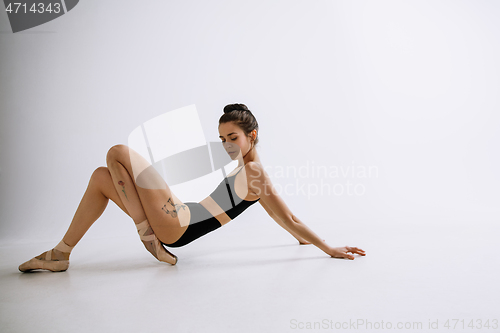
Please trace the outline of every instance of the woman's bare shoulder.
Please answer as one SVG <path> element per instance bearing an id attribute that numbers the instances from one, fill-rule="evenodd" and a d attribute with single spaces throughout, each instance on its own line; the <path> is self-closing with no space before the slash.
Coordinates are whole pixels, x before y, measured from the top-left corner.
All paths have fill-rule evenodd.
<path id="1" fill-rule="evenodd" d="M 264 169 L 264 168 L 261 162 L 257 161 L 251 161 L 245 164 L 245 169 L 248 171 L 263 171 Z"/>

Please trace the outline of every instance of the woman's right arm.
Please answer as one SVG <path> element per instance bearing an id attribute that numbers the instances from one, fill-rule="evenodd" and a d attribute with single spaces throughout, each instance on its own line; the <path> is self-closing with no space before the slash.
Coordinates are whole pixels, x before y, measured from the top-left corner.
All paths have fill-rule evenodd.
<path id="1" fill-rule="evenodd" d="M 319 237 L 309 228 L 293 214 L 274 188 L 269 177 L 263 168 L 259 163 L 249 162 L 247 164 L 249 168 L 249 174 L 251 179 L 250 184 L 250 189 L 260 197 L 260 201 L 262 201 L 277 218 L 277 222 L 281 221 L 287 230 L 291 231 L 292 235 L 297 235 L 308 242 L 313 244 L 326 253 L 333 257 L 354 259 L 354 256 L 348 254 L 348 252 L 365 255 L 364 251 L 356 247 L 338 247 L 334 248 L 328 245 L 325 240 Z"/>
<path id="2" fill-rule="evenodd" d="M 283 228 L 287 231 L 295 238 L 299 241 L 300 244 L 311 244 L 311 243 L 307 241 L 294 232 L 289 228 L 286 225 L 271 209 L 263 200 L 259 200 L 259 202 L 273 220 L 274 220 Z"/>

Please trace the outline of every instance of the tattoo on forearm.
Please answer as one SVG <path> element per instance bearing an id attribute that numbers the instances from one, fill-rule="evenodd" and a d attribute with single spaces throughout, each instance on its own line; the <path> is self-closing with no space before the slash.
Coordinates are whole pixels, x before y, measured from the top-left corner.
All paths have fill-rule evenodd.
<path id="1" fill-rule="evenodd" d="M 125 184 L 124 182 L 120 180 L 118 183 L 118 184 L 122 186 L 122 191 L 126 197 L 127 201 L 129 201 L 125 191 L 125 187 L 124 184 Z"/>
<path id="2" fill-rule="evenodd" d="M 173 217 L 177 217 L 177 212 L 181 207 L 184 211 L 186 206 L 187 205 L 174 204 L 172 199 L 170 197 L 168 200 L 168 203 L 174 208 L 171 210 L 168 209 L 166 203 L 164 206 L 163 204 L 162 210 L 169 214 Z"/>

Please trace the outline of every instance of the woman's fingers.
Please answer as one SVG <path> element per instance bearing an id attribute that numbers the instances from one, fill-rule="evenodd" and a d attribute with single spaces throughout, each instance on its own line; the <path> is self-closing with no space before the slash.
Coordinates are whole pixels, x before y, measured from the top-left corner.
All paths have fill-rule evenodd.
<path id="1" fill-rule="evenodd" d="M 354 260 L 355 257 L 352 255 L 348 254 L 348 252 L 362 255 L 363 257 L 365 254 L 364 250 L 354 247 L 345 246 L 344 248 L 345 250 L 341 253 L 345 256 L 343 257 L 352 260 Z"/>
<path id="2" fill-rule="evenodd" d="M 341 247 L 333 248 L 331 249 L 330 254 L 332 257 L 340 258 L 344 258 L 352 260 L 356 259 L 355 258 L 355 256 L 348 253 L 349 252 L 355 254 L 359 254 L 363 256 L 365 255 L 365 251 L 356 247 L 343 246 L 345 247 Z"/>
<path id="3" fill-rule="evenodd" d="M 346 246 L 347 252 L 349 252 L 354 253 L 362 255 L 366 255 L 364 250 L 360 249 L 356 247 L 350 247 Z"/>

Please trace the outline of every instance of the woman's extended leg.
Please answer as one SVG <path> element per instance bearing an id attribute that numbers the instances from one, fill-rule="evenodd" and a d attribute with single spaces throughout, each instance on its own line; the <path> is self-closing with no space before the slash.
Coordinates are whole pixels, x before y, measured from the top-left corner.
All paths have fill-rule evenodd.
<path id="1" fill-rule="evenodd" d="M 124 206 L 113 185 L 111 176 L 107 167 L 99 167 L 92 174 L 87 188 L 79 205 L 71 223 L 63 239 L 54 249 L 47 251 L 18 267 L 22 271 L 29 271 L 35 269 L 48 269 L 54 271 L 61 271 L 66 270 L 69 265 L 69 256 L 72 249 L 80 240 L 90 227 L 102 214 L 108 204 L 109 198 L 113 201 L 128 215 L 130 215 Z"/>
<path id="2" fill-rule="evenodd" d="M 93 173 L 90 179 L 88 186 L 78 207 L 71 223 L 66 233 L 63 238 L 63 242 L 70 246 L 74 247 L 81 239 L 92 225 L 103 213 L 110 199 L 118 205 L 126 214 L 130 216 L 126 208 L 123 204 L 113 185 L 111 176 L 107 167 L 98 167 Z"/>
<path id="3" fill-rule="evenodd" d="M 47 269 L 53 271 L 63 271 L 67 269 L 69 265 L 69 256 L 72 249 L 80 240 L 94 222 L 101 216 L 111 198 L 126 214 L 130 216 L 130 214 L 120 198 L 113 183 L 109 169 L 105 167 L 98 167 L 92 175 L 85 193 L 76 212 L 68 230 L 62 240 L 54 249 L 47 251 L 25 263 L 19 266 L 19 270 L 24 271 L 29 271 L 35 269 Z M 162 252 L 163 247 L 157 251 L 153 245 L 157 244 L 161 246 L 150 228 L 147 228 L 142 231 L 151 230 L 149 234 L 145 235 L 148 240 L 143 242 L 148 250 L 156 257 L 160 260 L 174 264 L 177 262 L 177 258 L 166 251 Z M 141 219 L 141 216 L 145 216 L 144 212 L 140 213 L 137 206 L 135 208 L 136 218 Z M 139 231 L 142 239 L 143 234 Z"/>
<path id="4" fill-rule="evenodd" d="M 138 231 L 145 246 L 148 251 L 159 260 L 174 264 L 177 262 L 177 257 L 173 255 L 164 249 L 159 242 L 146 221 L 142 220 L 140 224 L 136 222 L 142 219 L 145 215 L 139 200 L 132 200 L 134 211 L 134 217 L 131 215 L 118 194 L 114 185 L 110 170 L 106 167 L 100 167 L 94 171 L 85 194 L 79 206 L 71 224 L 62 241 L 64 243 L 74 247 L 80 240 L 94 222 L 99 218 L 106 207 L 110 198 L 114 202 L 128 215 L 133 218 L 138 227 Z"/>

